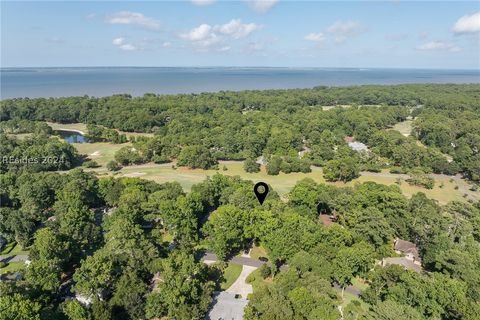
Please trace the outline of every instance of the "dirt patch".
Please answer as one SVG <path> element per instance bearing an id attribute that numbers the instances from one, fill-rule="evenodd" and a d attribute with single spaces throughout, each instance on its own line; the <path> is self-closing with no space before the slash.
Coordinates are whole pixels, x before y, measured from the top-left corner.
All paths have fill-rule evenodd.
<path id="1" fill-rule="evenodd" d="M 94 157 L 101 156 L 101 153 L 98 151 L 96 151 L 88 155 Z"/>

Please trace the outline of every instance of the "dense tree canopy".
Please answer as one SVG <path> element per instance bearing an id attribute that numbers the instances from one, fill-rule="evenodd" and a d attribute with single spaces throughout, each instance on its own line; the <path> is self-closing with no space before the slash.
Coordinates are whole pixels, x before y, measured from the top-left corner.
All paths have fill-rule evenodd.
<path id="1" fill-rule="evenodd" d="M 0 237 L 29 251 L 30 264 L 19 271 L 20 280 L 0 282 L 0 318 L 96 320 L 119 319 L 204 319 L 219 286 L 221 267 L 207 265 L 200 260 L 206 250 L 215 252 L 222 261 L 255 245 L 269 261 L 249 277 L 254 288 L 245 311 L 245 319 L 477 319 L 480 312 L 480 203 L 455 201 L 442 205 L 421 193 L 405 196 L 397 185 L 386 185 L 368 182 L 339 187 L 317 183 L 310 179 L 301 180 L 282 198 L 272 187 L 262 206 L 255 198 L 252 181 L 216 174 L 184 191 L 179 183 L 158 183 L 137 178 L 99 176 L 74 168 L 79 157 L 72 146 L 47 135 L 50 131 L 36 121 L 79 122 L 88 123 L 93 135 L 103 140 L 115 130 L 154 132 L 154 137 L 134 138 L 117 153 L 116 160 L 125 165 L 149 161 L 161 162 L 176 159 L 178 165 L 207 169 L 215 166 L 220 159 L 245 159 L 245 170 L 255 172 L 257 158 L 263 156 L 269 174 L 310 171 L 310 164 L 323 166 L 327 180 L 349 181 L 361 170 L 377 170 L 394 165 L 396 170 L 415 173 L 411 179 L 425 178 L 428 173 L 461 173 L 473 180 L 478 179 L 478 85 L 404 85 L 286 90 L 231 92 L 191 95 L 131 97 L 123 94 L 104 98 L 78 97 L 47 99 L 14 99 L 1 101 L 2 134 L 0 141 L 2 154 L 12 158 L 54 154 L 66 160 L 61 164 L 24 165 L 2 162 L 0 169 Z M 397 238 L 410 241 L 417 246 L 423 272 L 416 272 L 397 266 L 380 267 L 377 262 L 395 255 L 392 242 Z M 409 115 L 414 116 L 414 134 L 424 145 L 389 128 Z M 349 303 L 345 291 L 356 281 L 362 281 L 366 287 L 360 296 Z M 351 139 L 365 143 L 372 152 L 362 153 L 351 150 L 344 141 Z M 10 135 L 19 132 L 34 132 L 30 138 L 18 139 Z M 324 105 L 350 105 L 323 110 Z"/>
<path id="2" fill-rule="evenodd" d="M 277 90 L 208 93 L 187 95 L 159 95 L 149 94 L 134 98 L 126 94 L 100 98 L 90 97 L 73 97 L 49 99 L 13 99 L 0 101 L 0 118 L 5 122 L 3 132 L 33 132 L 46 131 L 38 121 L 51 121 L 63 123 L 82 122 L 88 124 L 89 134 L 93 139 L 120 143 L 126 140 L 116 130 L 156 133 L 154 137 L 132 139 L 137 154 L 123 150 L 128 155 L 117 161 L 124 164 L 148 161 L 165 162 L 181 156 L 182 165 L 203 168 L 212 167 L 218 159 L 238 160 L 263 156 L 283 157 L 283 167 L 272 158 L 270 173 L 305 171 L 309 164 L 322 165 L 328 161 L 344 157 L 340 147 L 345 146 L 344 137 L 351 136 L 369 146 L 375 155 L 390 159 L 390 164 L 407 168 L 424 167 L 434 172 L 451 174 L 461 172 L 469 179 L 478 181 L 480 131 L 478 102 L 480 87 L 476 85 L 416 85 L 364 86 L 339 88 L 321 87 L 310 89 Z M 408 138 L 393 130 L 384 130 L 410 115 L 415 117 L 413 136 Z M 293 160 L 301 150 L 308 151 L 303 163 Z M 375 165 L 365 163 L 363 168 L 379 168 L 378 160 Z M 420 139 L 427 147 L 416 145 L 415 138 Z M 453 157 L 453 162 L 446 161 L 445 152 Z M 347 106 L 325 110 L 322 106 Z"/>

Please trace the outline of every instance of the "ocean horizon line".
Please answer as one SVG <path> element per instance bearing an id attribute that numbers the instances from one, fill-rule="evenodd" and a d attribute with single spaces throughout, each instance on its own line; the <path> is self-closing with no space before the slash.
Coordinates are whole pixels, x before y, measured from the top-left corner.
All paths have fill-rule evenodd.
<path id="1" fill-rule="evenodd" d="M 112 68 L 119 69 L 280 69 L 303 70 L 433 70 L 450 71 L 478 71 L 480 74 L 480 66 L 478 69 L 474 68 L 442 68 L 420 67 L 370 67 L 366 66 L 350 67 L 328 67 L 306 66 L 226 66 L 138 66 L 134 65 L 124 66 L 108 65 L 96 66 L 91 66 L 12 66 L 0 67 L 0 70 L 31 69 L 114 69 Z"/>

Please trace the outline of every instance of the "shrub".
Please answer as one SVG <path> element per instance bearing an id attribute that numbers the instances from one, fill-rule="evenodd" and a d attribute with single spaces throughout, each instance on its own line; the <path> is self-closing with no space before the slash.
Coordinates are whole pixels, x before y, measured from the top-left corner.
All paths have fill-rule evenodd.
<path id="1" fill-rule="evenodd" d="M 121 167 L 116 161 L 112 160 L 113 161 L 108 162 L 106 166 L 109 171 L 117 171 L 121 169 Z"/>
<path id="2" fill-rule="evenodd" d="M 152 161 L 157 164 L 167 163 L 171 161 L 170 160 L 169 157 L 162 155 L 157 154 L 152 157 Z"/>
<path id="3" fill-rule="evenodd" d="M 88 160 L 83 163 L 83 165 L 84 167 L 89 168 L 95 168 L 99 167 L 98 163 L 96 161 L 92 160 Z"/>
<path id="4" fill-rule="evenodd" d="M 249 173 L 255 173 L 260 171 L 260 164 L 256 163 L 255 159 L 249 158 L 244 161 L 243 166 L 244 170 Z"/>
<path id="5" fill-rule="evenodd" d="M 118 150 L 115 154 L 115 160 L 122 165 L 137 164 L 144 162 L 144 158 L 141 155 L 136 149 L 129 146 L 125 146 Z"/>
<path id="6" fill-rule="evenodd" d="M 278 175 L 280 172 L 282 163 L 282 159 L 280 157 L 276 156 L 272 156 L 269 160 L 266 166 L 266 170 L 268 175 Z"/>
<path id="7" fill-rule="evenodd" d="M 391 167 L 389 171 L 390 173 L 395 174 L 405 174 L 406 172 L 405 168 L 399 167 Z"/>
<path id="8" fill-rule="evenodd" d="M 271 268 L 268 265 L 264 264 L 260 267 L 259 272 L 263 279 L 264 279 L 270 276 L 271 276 L 272 272 Z"/>
<path id="9" fill-rule="evenodd" d="M 419 170 L 413 170 L 409 173 L 410 177 L 410 178 L 406 180 L 410 185 L 412 185 L 424 187 L 427 189 L 433 189 L 435 182 L 434 178 L 423 172 Z"/>

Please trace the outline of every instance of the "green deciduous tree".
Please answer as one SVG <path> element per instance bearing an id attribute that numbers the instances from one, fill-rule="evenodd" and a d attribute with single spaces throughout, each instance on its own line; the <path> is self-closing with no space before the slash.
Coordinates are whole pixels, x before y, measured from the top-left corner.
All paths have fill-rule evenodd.
<path id="1" fill-rule="evenodd" d="M 226 205 L 220 207 L 210 215 L 208 222 L 204 226 L 203 230 L 208 240 L 209 245 L 217 255 L 219 259 L 224 260 L 229 255 L 238 252 L 246 243 L 247 238 L 244 229 L 248 219 L 246 212 L 231 205 Z"/>
<path id="2" fill-rule="evenodd" d="M 166 317 L 184 320 L 196 319 L 203 318 L 210 304 L 214 286 L 213 282 L 208 280 L 208 267 L 200 262 L 196 262 L 191 254 L 182 251 L 178 252 L 172 252 L 167 258 L 162 261 L 160 271 L 160 280 L 157 289 L 147 296 L 146 313 L 146 318 L 161 317 Z"/>
<path id="3" fill-rule="evenodd" d="M 178 166 L 186 166 L 191 168 L 195 168 L 208 169 L 214 167 L 218 162 L 213 156 L 210 150 L 204 146 L 198 145 L 192 146 L 187 146 L 183 148 L 178 157 L 177 162 Z"/>
<path id="4" fill-rule="evenodd" d="M 324 167 L 324 176 L 327 181 L 338 181 L 347 182 L 358 177 L 359 175 L 359 167 L 355 160 L 350 158 L 344 158 L 340 159 L 329 160 Z"/>
<path id="5" fill-rule="evenodd" d="M 17 293 L 10 295 L 4 295 L 0 296 L 0 315 L 2 319 L 8 320 L 12 320 L 16 319 L 21 320 L 39 320 L 41 319 L 40 315 L 41 305 L 38 303 L 28 299 Z"/>

